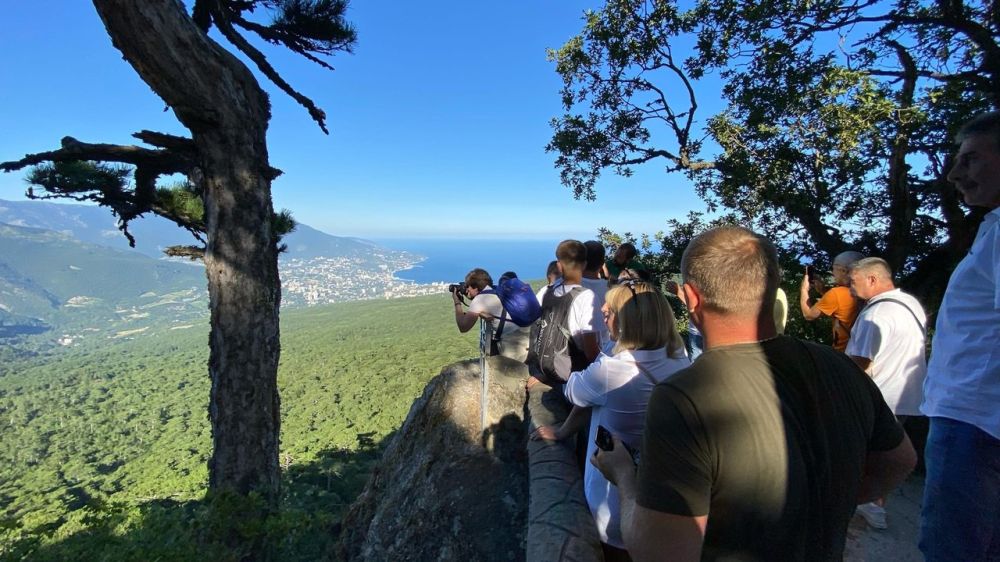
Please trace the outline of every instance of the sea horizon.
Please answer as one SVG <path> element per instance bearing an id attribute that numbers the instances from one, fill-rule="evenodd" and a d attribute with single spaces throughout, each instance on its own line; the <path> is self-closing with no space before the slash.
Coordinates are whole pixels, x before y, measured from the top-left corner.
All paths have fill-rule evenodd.
<path id="1" fill-rule="evenodd" d="M 422 261 L 410 268 L 393 272 L 396 278 L 421 284 L 438 283 L 456 283 L 464 280 L 466 273 L 475 268 L 485 269 L 496 282 L 504 272 L 513 271 L 521 278 L 527 280 L 544 279 L 548 263 L 555 259 L 555 248 L 564 238 L 477 238 L 412 237 L 408 238 L 368 238 L 374 242 L 389 249 L 405 251 L 425 257 Z"/>

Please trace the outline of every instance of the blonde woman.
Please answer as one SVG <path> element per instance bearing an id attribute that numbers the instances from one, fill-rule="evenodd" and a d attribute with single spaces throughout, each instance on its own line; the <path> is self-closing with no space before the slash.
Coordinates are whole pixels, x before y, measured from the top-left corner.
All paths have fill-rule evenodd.
<path id="1" fill-rule="evenodd" d="M 627 281 L 608 290 L 602 310 L 610 337 L 615 343 L 610 355 L 602 353 L 587 369 L 571 374 L 564 387 L 565 396 L 575 407 L 561 426 L 542 426 L 532 435 L 533 439 L 562 440 L 575 434 L 586 420 L 586 409 L 591 409 L 587 457 L 594 455 L 598 426 L 602 426 L 636 451 L 641 444 L 646 405 L 653 386 L 690 364 L 685 351 L 683 341 L 677 331 L 673 314 L 665 298 L 648 283 Z M 619 506 L 616 488 L 591 464 L 587 463 L 585 470 L 585 494 L 604 547 L 606 561 L 627 560 L 619 524 Z"/>

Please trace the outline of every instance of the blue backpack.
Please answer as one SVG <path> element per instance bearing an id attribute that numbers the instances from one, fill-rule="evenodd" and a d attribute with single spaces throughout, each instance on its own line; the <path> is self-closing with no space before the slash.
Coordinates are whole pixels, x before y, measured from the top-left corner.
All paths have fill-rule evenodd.
<path id="1" fill-rule="evenodd" d="M 503 307 L 504 313 L 500 318 L 501 326 L 498 331 L 502 330 L 502 326 L 508 318 L 519 327 L 527 327 L 534 323 L 541 315 L 541 307 L 531 286 L 516 277 L 501 278 L 498 285 L 492 292 L 496 294 L 500 300 Z"/>

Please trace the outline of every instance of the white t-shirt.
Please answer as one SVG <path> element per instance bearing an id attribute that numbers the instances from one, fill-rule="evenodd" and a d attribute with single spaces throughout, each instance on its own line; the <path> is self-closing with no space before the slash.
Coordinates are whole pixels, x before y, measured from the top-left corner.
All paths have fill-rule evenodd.
<path id="1" fill-rule="evenodd" d="M 870 373 L 873 380 L 880 390 L 889 408 L 897 415 L 920 415 L 919 407 L 923 397 L 922 388 L 927 371 L 923 329 L 926 325 L 926 316 L 919 302 L 914 297 L 896 289 L 874 296 L 861 311 L 851 330 L 851 334 L 845 351 L 847 355 L 871 359 Z M 895 302 L 878 302 L 887 299 L 901 301 L 905 306 Z"/>
<path id="2" fill-rule="evenodd" d="M 599 326 L 603 325 L 603 318 L 599 309 L 594 308 L 595 293 L 582 285 L 574 284 L 567 285 L 558 280 L 553 292 L 557 296 L 563 296 L 576 287 L 584 288 L 573 300 L 568 319 L 568 328 L 573 339 L 579 349 L 583 350 L 583 334 L 597 332 Z M 536 297 L 541 305 L 548 289 L 546 285 L 537 292 Z"/>
<path id="3" fill-rule="evenodd" d="M 974 425 L 1000 440 L 1000 321 L 1000 212 L 998 207 L 985 216 L 969 253 L 959 264 L 951 276 L 938 314 L 921 409 L 926 416 L 944 417 Z"/>
<path id="4" fill-rule="evenodd" d="M 637 449 L 641 446 L 646 406 L 654 385 L 691 364 L 681 349 L 676 358 L 668 357 L 665 349 L 652 350 L 626 350 L 612 356 L 601 353 L 594 362 L 584 370 L 572 373 L 563 389 L 569 402 L 577 406 L 592 407 L 587 454 L 588 460 L 594 453 L 597 428 L 600 424 L 632 448 Z M 617 488 L 605 479 L 601 473 L 588 462 L 585 469 L 585 494 L 602 542 L 624 549 L 620 527 L 620 508 Z M 639 370 L 641 366 L 653 380 Z"/>
<path id="5" fill-rule="evenodd" d="M 498 296 L 493 293 L 484 294 L 480 292 L 470 303 L 468 312 L 478 314 L 485 313 L 496 319 L 491 321 L 484 319 L 490 326 L 490 334 L 494 332 L 499 324 L 499 318 L 503 311 L 503 306 Z M 508 317 L 504 325 L 502 336 L 510 333 L 520 328 Z M 493 288 L 488 286 L 483 289 L 485 290 Z"/>
<path id="6" fill-rule="evenodd" d="M 597 322 L 594 327 L 599 335 L 599 348 L 604 349 L 610 339 L 606 324 L 603 321 L 603 316 L 601 310 L 605 303 L 605 298 L 609 288 L 607 279 L 598 279 L 582 278 L 581 283 L 582 286 L 589 289 L 594 292 L 593 306 L 596 308 L 596 316 Z"/>

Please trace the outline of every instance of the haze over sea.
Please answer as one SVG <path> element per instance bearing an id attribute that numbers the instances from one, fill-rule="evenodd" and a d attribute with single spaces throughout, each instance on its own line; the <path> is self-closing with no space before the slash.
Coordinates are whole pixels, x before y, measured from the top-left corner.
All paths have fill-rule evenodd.
<path id="1" fill-rule="evenodd" d="M 465 275 L 472 269 L 478 267 L 485 269 L 496 281 L 504 271 L 513 270 L 521 278 L 527 280 L 544 279 L 548 263 L 555 259 L 555 248 L 562 239 L 493 239 L 393 238 L 378 238 L 373 241 L 387 248 L 408 251 L 428 258 L 413 268 L 397 272 L 395 277 L 420 283 L 445 282 L 456 282 L 464 280 Z"/>

